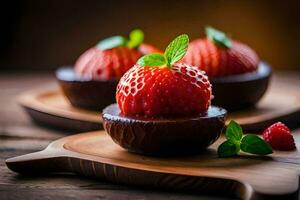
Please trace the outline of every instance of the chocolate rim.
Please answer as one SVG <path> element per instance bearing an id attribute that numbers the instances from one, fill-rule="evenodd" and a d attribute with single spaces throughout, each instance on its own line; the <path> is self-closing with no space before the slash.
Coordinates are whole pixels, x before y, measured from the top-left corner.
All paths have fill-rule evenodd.
<path id="1" fill-rule="evenodd" d="M 100 111 L 108 105 L 115 102 L 115 94 L 118 81 L 113 79 L 111 80 L 93 80 L 87 77 L 81 77 L 75 74 L 74 69 L 70 66 L 66 66 L 60 68 L 56 70 L 56 77 L 62 90 L 64 94 L 72 105 L 76 107 L 92 110 L 96 110 Z"/>
<path id="2" fill-rule="evenodd" d="M 55 73 L 58 80 L 60 80 L 68 82 L 106 82 L 116 82 L 120 81 L 118 79 L 102 80 L 99 79 L 95 80 L 90 77 L 84 76 L 80 76 L 75 73 L 73 66 L 69 65 L 65 66 L 63 66 L 57 69 Z"/>
<path id="3" fill-rule="evenodd" d="M 267 90 L 269 83 L 270 78 L 272 74 L 272 70 L 270 66 L 265 62 L 261 62 L 258 67 L 258 71 L 237 75 L 235 75 L 217 78 L 209 78 L 212 85 L 212 89 L 214 97 L 212 100 L 212 104 L 218 106 L 223 107 L 229 111 L 234 111 L 244 109 L 255 106 L 262 97 L 263 97 Z"/>
<path id="4" fill-rule="evenodd" d="M 217 78 L 210 78 L 210 81 L 213 87 L 213 92 L 214 98 L 211 104 L 226 108 L 227 110 L 232 111 L 248 108 L 254 106 L 263 96 L 267 90 L 272 71 L 270 66 L 265 62 L 261 62 L 258 67 L 257 71 L 248 73 Z M 118 80 L 93 80 L 87 77 L 78 77 L 71 66 L 60 67 L 56 72 L 56 76 L 65 95 L 73 106 L 86 109 L 95 110 L 101 110 L 110 104 L 115 102 L 115 93 L 118 82 Z"/>
<path id="5" fill-rule="evenodd" d="M 246 82 L 253 81 L 269 77 L 271 75 L 272 71 L 272 70 L 268 63 L 266 62 L 260 62 L 256 71 L 252 72 L 245 73 L 241 74 L 232 75 L 221 77 L 214 78 L 210 78 L 210 82 L 211 81 L 215 83 L 231 83 L 242 82 Z"/>
<path id="6" fill-rule="evenodd" d="M 213 106 L 209 108 L 208 112 L 199 115 L 188 117 L 164 118 L 151 119 L 138 117 L 130 117 L 122 116 L 118 107 L 117 104 L 112 104 L 104 109 L 102 115 L 105 129 L 115 143 L 128 150 L 133 152 L 150 155 L 193 154 L 201 152 L 218 139 L 225 124 L 225 120 L 227 112 L 225 109 Z"/>

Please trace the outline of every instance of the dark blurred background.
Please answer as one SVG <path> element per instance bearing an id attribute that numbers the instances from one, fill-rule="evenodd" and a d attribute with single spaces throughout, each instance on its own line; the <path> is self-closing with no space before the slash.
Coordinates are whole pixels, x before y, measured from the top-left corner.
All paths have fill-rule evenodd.
<path id="1" fill-rule="evenodd" d="M 269 62 L 277 69 L 283 69 L 300 70 L 300 0 L 279 1 L 244 0 L 236 1 L 168 0 L 112 0 L 102 1 L 90 0 L 82 1 L 60 0 L 46 0 L 40 1 L 24 0 L 22 1 L 8 1 L 1 3 L 0 14 L 1 27 L 0 36 L 0 70 L 22 70 L 26 69 L 43 70 L 52 70 L 61 65 L 72 64 L 81 53 L 101 39 L 108 36 L 118 34 L 127 35 L 130 30 L 137 27 L 143 29 L 146 35 L 146 42 L 152 43 L 162 48 L 175 36 L 181 33 L 187 33 L 192 39 L 203 35 L 203 26 L 211 25 L 228 33 L 234 38 L 238 39 L 248 44 L 255 49 L 260 57 Z"/>

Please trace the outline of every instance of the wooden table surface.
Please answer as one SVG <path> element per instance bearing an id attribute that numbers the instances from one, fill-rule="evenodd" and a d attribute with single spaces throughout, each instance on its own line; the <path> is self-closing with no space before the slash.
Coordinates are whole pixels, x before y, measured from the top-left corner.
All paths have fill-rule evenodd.
<path id="1" fill-rule="evenodd" d="M 27 177 L 19 175 L 9 170 L 6 166 L 4 161 L 8 158 L 40 150 L 46 147 L 51 141 L 71 133 L 43 128 L 33 124 L 16 102 L 15 97 L 21 92 L 51 83 L 55 83 L 55 79 L 52 73 L 34 73 L 25 72 L 21 73 L 0 73 L 0 104 L 1 102 L 0 111 L 0 199 L 63 199 L 123 199 L 171 199 L 175 200 L 180 199 L 219 199 L 221 198 L 204 196 L 196 193 L 183 193 L 172 191 L 163 191 L 146 189 L 113 184 L 106 182 L 97 180 L 93 180 L 69 174 L 50 175 L 41 177 Z M 281 72 L 274 75 L 272 82 L 274 87 L 278 81 L 289 83 L 290 87 L 281 89 L 294 91 L 300 93 L 300 73 L 290 72 Z M 293 131 L 300 134 L 300 128 Z"/>

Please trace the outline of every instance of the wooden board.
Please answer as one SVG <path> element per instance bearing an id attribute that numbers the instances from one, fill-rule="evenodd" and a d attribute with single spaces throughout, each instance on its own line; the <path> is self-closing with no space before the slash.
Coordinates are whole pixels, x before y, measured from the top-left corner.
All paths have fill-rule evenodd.
<path id="1" fill-rule="evenodd" d="M 60 91 L 58 88 L 51 89 L 42 89 L 26 92 L 19 96 L 19 102 L 26 110 L 33 120 L 39 123 L 53 127 L 70 130 L 74 132 L 82 132 L 102 129 L 102 123 L 100 115 L 100 112 L 90 111 L 72 107 Z M 299 126 L 300 108 L 300 97 L 282 90 L 280 91 L 270 90 L 257 105 L 258 106 L 249 109 L 228 114 L 228 120 L 233 119 L 240 123 L 246 131 L 252 131 L 259 132 L 267 126 L 276 121 L 282 121 L 292 128 L 298 126 Z"/>
<path id="2" fill-rule="evenodd" d="M 53 142 L 43 151 L 9 159 L 6 162 L 7 166 L 12 170 L 20 173 L 43 174 L 51 172 L 71 172 L 87 176 L 106 180 L 117 183 L 167 189 L 195 190 L 203 194 L 212 194 L 216 195 L 247 199 L 298 199 L 300 166 L 300 134 L 294 135 L 297 145 L 298 150 L 287 152 L 276 152 L 269 156 L 261 157 L 248 155 L 244 154 L 233 158 L 218 158 L 216 152 L 216 148 L 224 140 L 221 138 L 204 153 L 196 156 L 174 157 L 148 157 L 128 152 L 115 144 L 104 131 L 99 131 L 75 135 L 63 138 Z"/>
<path id="3" fill-rule="evenodd" d="M 101 112 L 91 111 L 73 107 L 70 104 L 59 89 L 55 87 L 46 88 L 38 89 L 25 92 L 21 94 L 18 98 L 19 103 L 26 111 L 35 123 L 36 122 L 44 126 L 66 130 L 69 130 L 73 132 L 80 132 L 96 130 L 103 129 L 102 123 Z"/>

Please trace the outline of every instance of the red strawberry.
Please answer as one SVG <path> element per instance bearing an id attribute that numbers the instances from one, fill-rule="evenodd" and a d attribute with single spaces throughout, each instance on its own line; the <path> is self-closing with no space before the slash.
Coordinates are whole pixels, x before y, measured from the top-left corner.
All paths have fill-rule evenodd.
<path id="1" fill-rule="evenodd" d="M 184 62 L 197 67 L 202 70 L 204 70 L 209 77 L 219 77 L 255 71 L 257 68 L 259 61 L 257 54 L 248 46 L 240 42 L 232 40 L 232 48 L 223 48 L 219 46 L 210 40 L 205 38 L 206 39 L 197 39 L 193 41 L 189 44 L 188 50 L 185 56 L 182 60 Z"/>
<path id="2" fill-rule="evenodd" d="M 292 150 L 296 148 L 295 143 L 293 136 L 288 128 L 283 123 L 279 122 L 277 122 L 266 129 L 263 133 L 263 137 L 265 141 L 269 143 L 272 147 L 273 149 L 278 150 Z"/>
<path id="3" fill-rule="evenodd" d="M 75 64 L 75 71 L 78 75 L 93 78 L 91 79 L 98 80 L 118 79 L 130 68 L 131 68 L 142 55 L 140 51 L 136 49 L 131 49 L 127 47 L 122 46 L 116 47 L 111 49 L 101 50 L 95 47 L 88 50 L 83 54 L 79 57 Z"/>
<path id="4" fill-rule="evenodd" d="M 137 64 L 124 74 L 119 83 L 117 88 L 116 97 L 121 113 L 127 116 L 130 115 L 146 116 L 150 117 L 182 115 L 191 115 L 206 111 L 210 104 L 212 89 L 207 77 L 205 76 L 203 71 L 185 64 L 175 64 L 170 67 L 163 66 L 159 67 L 154 67 L 142 66 Z"/>
<path id="5" fill-rule="evenodd" d="M 79 57 L 75 64 L 75 73 L 82 77 L 86 77 L 97 80 L 120 79 L 123 74 L 136 63 L 137 60 L 144 54 L 148 53 L 161 52 L 157 49 L 155 47 L 148 44 L 143 44 L 144 34 L 140 29 L 136 29 L 131 31 L 128 38 L 123 36 L 118 35 L 107 38 L 101 41 L 94 47 L 88 50 L 83 54 Z"/>

